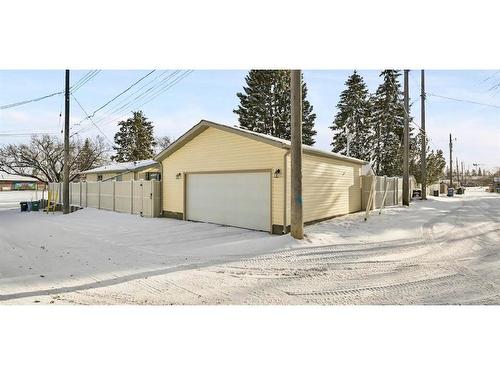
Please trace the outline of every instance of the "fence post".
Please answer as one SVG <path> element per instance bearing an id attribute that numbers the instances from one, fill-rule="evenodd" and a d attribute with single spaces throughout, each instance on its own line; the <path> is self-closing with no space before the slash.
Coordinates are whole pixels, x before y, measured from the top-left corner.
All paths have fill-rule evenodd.
<path id="1" fill-rule="evenodd" d="M 115 210 L 115 185 L 116 181 L 114 179 L 112 182 L 112 198 L 113 202 L 112 209 L 114 213 Z"/>
<path id="2" fill-rule="evenodd" d="M 154 204 L 155 188 L 154 181 L 152 180 L 150 180 L 151 190 L 150 196 L 151 208 L 151 217 L 154 217 Z"/>
<path id="3" fill-rule="evenodd" d="M 89 182 L 85 181 L 85 207 L 88 207 L 88 183 Z"/>
<path id="4" fill-rule="evenodd" d="M 79 183 L 79 206 L 82 207 L 82 185 L 83 185 L 81 181 Z"/>
<path id="5" fill-rule="evenodd" d="M 366 222 L 369 215 L 369 211 L 371 210 L 371 206 L 373 205 L 373 198 L 374 192 L 376 185 L 376 180 L 377 176 L 372 176 L 373 179 L 371 184 L 370 193 L 368 199 L 364 221 L 365 220 Z"/>
<path id="6" fill-rule="evenodd" d="M 101 181 L 98 181 L 98 209 L 100 209 L 101 205 Z"/>

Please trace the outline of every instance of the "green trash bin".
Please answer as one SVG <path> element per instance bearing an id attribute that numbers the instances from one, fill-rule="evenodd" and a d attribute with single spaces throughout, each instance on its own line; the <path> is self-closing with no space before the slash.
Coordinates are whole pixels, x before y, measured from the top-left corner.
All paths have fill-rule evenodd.
<path id="1" fill-rule="evenodd" d="M 31 211 L 39 211 L 40 205 L 40 201 L 35 201 L 31 202 Z"/>

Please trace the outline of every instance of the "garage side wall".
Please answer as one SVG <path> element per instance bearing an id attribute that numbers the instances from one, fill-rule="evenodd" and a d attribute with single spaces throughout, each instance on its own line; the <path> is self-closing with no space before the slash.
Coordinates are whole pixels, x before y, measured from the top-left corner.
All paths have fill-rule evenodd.
<path id="1" fill-rule="evenodd" d="M 184 173 L 195 172 L 236 171 L 273 169 L 273 173 L 277 169 L 283 170 L 285 150 L 277 147 L 228 132 L 212 128 L 208 128 L 172 154 L 165 158 L 162 162 L 163 208 L 165 216 L 182 219 L 184 206 Z M 277 178 L 272 177 L 272 216 L 271 220 L 273 225 L 283 225 L 283 210 L 284 200 L 283 196 L 284 182 L 283 173 Z M 182 177 L 176 177 L 180 173 Z"/>
<path id="2" fill-rule="evenodd" d="M 361 183 L 360 179 L 361 171 L 361 165 L 354 163 L 311 155 L 303 154 L 303 198 L 304 222 L 306 223 L 346 214 L 356 212 L 361 210 Z M 288 173 L 287 180 L 287 226 L 290 225 L 290 194 L 291 188 L 290 173 Z M 290 159 L 288 156 L 287 161 L 287 170 L 290 171 Z"/>

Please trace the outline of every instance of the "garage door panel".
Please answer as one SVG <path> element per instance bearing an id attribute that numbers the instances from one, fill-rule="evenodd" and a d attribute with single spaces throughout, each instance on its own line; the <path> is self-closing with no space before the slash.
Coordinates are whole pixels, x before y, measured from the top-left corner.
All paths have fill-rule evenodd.
<path id="1" fill-rule="evenodd" d="M 268 231 L 270 230 L 271 184 L 269 172 L 236 172 L 234 173 L 218 173 L 188 174 L 186 182 L 186 215 L 188 220 L 201 221 Z"/>

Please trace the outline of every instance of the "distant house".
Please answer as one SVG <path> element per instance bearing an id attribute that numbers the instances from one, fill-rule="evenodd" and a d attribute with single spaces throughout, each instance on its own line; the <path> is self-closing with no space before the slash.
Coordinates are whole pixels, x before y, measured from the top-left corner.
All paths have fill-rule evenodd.
<path id="1" fill-rule="evenodd" d="M 0 191 L 21 190 L 35 190 L 38 188 L 40 190 L 45 188 L 45 183 L 41 182 L 35 178 L 29 177 L 10 174 L 0 171 Z"/>
<path id="2" fill-rule="evenodd" d="M 119 181 L 142 180 L 161 180 L 160 164 L 157 162 L 148 158 L 148 160 L 142 160 L 133 162 L 115 163 L 100 167 L 80 172 L 80 176 L 81 180 L 90 182 L 101 181 L 108 181 L 112 180 Z"/>

